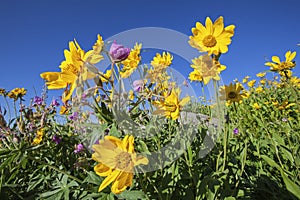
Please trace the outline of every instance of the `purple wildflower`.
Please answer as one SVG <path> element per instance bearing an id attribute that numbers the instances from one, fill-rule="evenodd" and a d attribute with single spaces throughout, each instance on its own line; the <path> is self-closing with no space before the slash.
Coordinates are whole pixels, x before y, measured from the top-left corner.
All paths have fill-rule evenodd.
<path id="1" fill-rule="evenodd" d="M 43 101 L 43 99 L 41 97 L 37 96 L 35 96 L 33 100 L 33 102 L 37 105 L 42 105 Z"/>
<path id="2" fill-rule="evenodd" d="M 74 112 L 73 114 L 69 116 L 69 119 L 73 121 L 77 120 L 78 118 L 78 112 Z"/>
<path id="3" fill-rule="evenodd" d="M 52 141 L 53 141 L 57 144 L 59 144 L 62 140 L 59 136 L 55 135 L 54 135 L 52 139 Z"/>
<path id="4" fill-rule="evenodd" d="M 84 147 L 83 144 L 79 143 L 81 144 L 76 145 L 74 152 L 74 153 L 78 153 L 82 151 L 83 151 Z"/>
<path id="5" fill-rule="evenodd" d="M 61 104 L 59 104 L 57 99 L 53 99 L 51 103 L 51 105 L 55 107 L 56 105 L 56 107 L 60 105 Z"/>
<path id="6" fill-rule="evenodd" d="M 111 46 L 109 53 L 111 58 L 113 61 L 114 62 L 120 62 L 126 59 L 128 56 L 130 52 L 130 48 L 126 48 L 122 45 L 117 44 L 115 40 Z"/>
<path id="7" fill-rule="evenodd" d="M 233 132 L 236 136 L 239 132 L 238 128 L 234 128 Z"/>
<path id="8" fill-rule="evenodd" d="M 135 80 L 133 83 L 133 90 L 136 92 L 141 92 L 142 89 L 144 85 L 144 81 L 142 80 Z"/>

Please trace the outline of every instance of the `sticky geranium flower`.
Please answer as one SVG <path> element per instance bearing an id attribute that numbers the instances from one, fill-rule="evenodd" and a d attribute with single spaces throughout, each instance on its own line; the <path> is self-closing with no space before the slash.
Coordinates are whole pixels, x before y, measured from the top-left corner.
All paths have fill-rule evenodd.
<path id="1" fill-rule="evenodd" d="M 120 62 L 124 60 L 128 57 L 130 52 L 130 48 L 127 48 L 122 45 L 116 43 L 116 41 L 114 41 L 111 46 L 110 49 L 109 53 L 111 58 L 114 63 Z"/>
<path id="2" fill-rule="evenodd" d="M 77 153 L 75 154 L 79 153 L 84 150 L 84 148 L 83 144 L 79 143 L 81 144 L 76 145 L 75 148 L 74 153 Z"/>
<path id="3" fill-rule="evenodd" d="M 197 58 L 193 59 L 192 62 L 191 67 L 195 70 L 189 74 L 189 79 L 192 81 L 200 81 L 204 83 L 206 86 L 211 79 L 216 80 L 220 80 L 220 72 L 226 69 L 226 67 L 225 65 L 221 65 L 218 61 L 212 59 L 209 55 L 205 54 L 206 55 L 202 55 Z"/>
<path id="4" fill-rule="evenodd" d="M 37 105 L 42 105 L 43 101 L 43 99 L 41 97 L 37 96 L 35 96 L 33 100 L 33 102 Z"/>
<path id="5" fill-rule="evenodd" d="M 234 128 L 233 132 L 236 136 L 239 132 L 239 129 L 238 128 Z"/>
<path id="6" fill-rule="evenodd" d="M 295 58 L 296 54 L 296 52 L 287 51 L 285 55 L 285 61 L 280 61 L 280 58 L 277 56 L 272 56 L 272 62 L 266 62 L 265 65 L 270 67 L 271 71 L 275 71 L 277 72 L 287 70 L 289 70 L 295 67 L 296 64 L 295 63 L 293 60 Z"/>
<path id="7" fill-rule="evenodd" d="M 52 141 L 56 143 L 57 144 L 59 144 L 62 140 L 59 136 L 55 135 L 52 137 Z"/>
<path id="8" fill-rule="evenodd" d="M 56 107 L 60 105 L 57 99 L 53 99 L 51 103 L 52 106 Z"/>
<path id="9" fill-rule="evenodd" d="M 111 190 L 114 194 L 119 194 L 126 190 L 126 188 L 132 186 L 133 179 L 134 167 L 142 164 L 147 165 L 149 161 L 146 157 L 139 155 L 135 154 L 134 143 L 134 137 L 130 135 L 126 135 L 123 140 L 120 139 L 113 136 L 105 136 L 104 139 L 99 141 L 99 144 L 94 144 L 92 147 L 94 151 L 92 155 L 92 159 L 99 163 L 93 168 L 97 175 L 106 177 L 101 184 L 98 190 L 100 192 L 105 188 L 112 183 Z"/>
<path id="10" fill-rule="evenodd" d="M 144 80 L 135 80 L 133 83 L 133 90 L 136 92 L 141 92 L 144 86 Z"/>
<path id="11" fill-rule="evenodd" d="M 230 25 L 224 28 L 224 24 L 222 15 L 213 24 L 211 19 L 208 16 L 206 19 L 205 26 L 204 26 L 199 22 L 196 23 L 196 27 L 192 28 L 192 34 L 194 35 L 189 37 L 189 44 L 193 47 L 197 49 L 201 52 L 208 52 L 209 55 L 213 54 L 217 55 L 220 53 L 226 53 L 228 50 L 228 44 L 229 46 L 231 42 L 231 38 L 234 34 L 235 25 Z"/>

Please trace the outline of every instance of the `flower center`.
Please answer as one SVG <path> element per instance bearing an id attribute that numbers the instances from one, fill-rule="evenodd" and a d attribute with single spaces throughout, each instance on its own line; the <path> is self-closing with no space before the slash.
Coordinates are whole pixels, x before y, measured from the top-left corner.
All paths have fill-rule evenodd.
<path id="1" fill-rule="evenodd" d="M 236 96 L 237 96 L 235 92 L 229 92 L 228 95 L 229 98 L 232 99 L 236 98 Z"/>
<path id="2" fill-rule="evenodd" d="M 120 170 L 126 170 L 124 169 L 128 168 L 129 164 L 130 166 L 132 162 L 131 155 L 129 153 L 125 152 L 121 152 L 116 158 L 117 163 L 116 168 L 118 168 Z"/>
<path id="3" fill-rule="evenodd" d="M 210 35 L 209 35 L 205 37 L 204 36 L 203 43 L 206 47 L 214 47 L 217 43 L 217 42 L 214 36 Z"/>

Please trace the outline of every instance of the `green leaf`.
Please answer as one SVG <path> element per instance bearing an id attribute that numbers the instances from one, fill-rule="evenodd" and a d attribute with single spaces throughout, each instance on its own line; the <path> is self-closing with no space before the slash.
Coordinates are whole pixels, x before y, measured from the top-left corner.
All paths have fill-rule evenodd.
<path id="1" fill-rule="evenodd" d="M 278 169 L 279 170 L 281 170 L 281 167 L 273 160 L 267 156 L 265 155 L 261 155 L 261 159 L 262 157 L 269 165 Z"/>
<path id="2" fill-rule="evenodd" d="M 286 186 L 287 190 L 293 194 L 299 199 L 300 199 L 300 187 L 298 185 L 288 178 L 288 177 L 283 171 L 282 169 L 281 171 L 281 175 L 283 179 Z"/>
<path id="3" fill-rule="evenodd" d="M 62 194 L 60 195 L 61 197 L 63 193 L 60 187 L 59 189 L 58 189 L 51 191 L 46 192 L 41 194 L 40 197 L 47 197 L 59 194 L 60 193 Z"/>
<path id="4" fill-rule="evenodd" d="M 86 183 L 84 182 L 88 183 L 91 183 L 96 185 L 100 185 L 100 183 L 101 183 L 103 179 L 100 177 L 94 172 L 90 171 L 89 173 L 88 171 L 88 176 L 85 178 L 83 182 Z"/>
<path id="5" fill-rule="evenodd" d="M 125 191 L 119 195 L 118 196 L 119 198 L 123 198 L 127 200 L 133 200 L 142 199 L 146 199 L 146 197 L 143 191 L 136 190 L 132 190 L 130 191 Z"/>

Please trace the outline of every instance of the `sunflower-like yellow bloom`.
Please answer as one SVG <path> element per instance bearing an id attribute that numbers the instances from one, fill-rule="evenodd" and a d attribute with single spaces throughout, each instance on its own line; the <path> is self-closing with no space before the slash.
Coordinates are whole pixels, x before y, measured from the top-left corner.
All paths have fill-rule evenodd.
<path id="1" fill-rule="evenodd" d="M 249 80 L 250 76 L 247 76 L 243 78 L 242 83 L 245 83 Z"/>
<path id="2" fill-rule="evenodd" d="M 190 36 L 189 44 L 193 47 L 197 49 L 201 52 L 208 52 L 209 55 L 213 54 L 217 55 L 220 53 L 226 53 L 228 50 L 228 44 L 229 46 L 231 42 L 231 38 L 234 34 L 235 25 L 230 25 L 224 28 L 223 16 L 220 16 L 213 24 L 212 21 L 208 16 L 206 19 L 205 26 L 204 26 L 199 22 L 196 23 L 196 27 L 192 28 L 192 32 L 193 36 Z"/>
<path id="3" fill-rule="evenodd" d="M 213 60 L 209 55 L 205 54 L 206 55 L 202 55 L 197 58 L 193 59 L 192 62 L 191 67 L 195 70 L 189 74 L 189 79 L 192 81 L 204 81 L 202 82 L 206 85 L 211 79 L 217 80 L 220 80 L 219 73 L 227 68 L 226 67 L 225 65 L 221 65 L 218 61 Z"/>
<path id="4" fill-rule="evenodd" d="M 264 77 L 265 77 L 266 73 L 264 72 L 260 72 L 262 73 L 257 73 L 256 76 L 261 78 Z"/>
<path id="5" fill-rule="evenodd" d="M 228 104 L 231 104 L 232 102 L 236 102 L 240 103 L 242 101 L 244 93 L 241 93 L 241 92 L 243 88 L 241 84 L 239 83 L 233 84 L 231 82 L 229 86 L 226 85 L 221 87 L 220 88 L 220 95 L 221 93 L 220 99 L 222 100 L 226 100 Z"/>
<path id="6" fill-rule="evenodd" d="M 162 55 L 158 53 L 156 55 L 151 62 L 151 65 L 155 68 L 165 68 L 171 65 L 172 64 L 173 56 L 169 53 L 163 52 Z"/>
<path id="7" fill-rule="evenodd" d="M 63 95 L 62 101 L 65 102 L 71 98 L 73 92 L 77 86 L 77 80 L 80 74 L 83 80 L 94 78 L 96 74 L 90 73 L 84 65 L 85 62 L 89 62 L 91 64 L 95 64 L 102 60 L 103 56 L 99 54 L 102 50 L 102 45 L 104 44 L 100 35 L 99 34 L 96 42 L 93 47 L 93 50 L 86 52 L 82 50 L 78 43 L 74 41 L 69 42 L 69 50 L 64 50 L 65 59 L 58 68 L 61 68 L 61 72 L 45 72 L 39 75 L 48 82 L 46 82 L 48 89 L 59 89 L 66 88 Z"/>
<path id="8" fill-rule="evenodd" d="M 120 74 L 122 78 L 126 78 L 128 77 L 135 71 L 139 64 L 141 60 L 140 52 L 142 47 L 142 44 L 138 44 L 136 43 L 134 47 L 130 52 L 127 58 L 123 61 L 122 60 L 123 67 L 122 72 L 121 70 Z"/>
<path id="9" fill-rule="evenodd" d="M 247 83 L 248 86 L 252 88 L 252 86 L 253 88 L 256 82 L 256 80 L 254 79 L 252 80 Z"/>
<path id="10" fill-rule="evenodd" d="M 154 104 L 157 108 L 157 110 L 152 113 L 155 114 L 162 114 L 168 118 L 170 118 L 173 120 L 174 120 L 178 119 L 180 115 L 180 111 L 181 111 L 183 106 L 190 101 L 190 97 L 188 96 L 187 96 L 180 100 L 179 98 L 180 94 L 180 90 L 178 89 L 173 89 L 170 94 L 164 98 L 164 100 L 159 101 L 155 101 Z"/>
<path id="11" fill-rule="evenodd" d="M 27 90 L 23 88 L 16 88 L 12 90 L 7 94 L 8 97 L 14 99 L 15 101 L 19 98 L 21 98 L 26 95 Z"/>
<path id="12" fill-rule="evenodd" d="M 39 130 L 38 128 L 37 134 L 32 143 L 32 145 L 36 145 L 40 144 L 43 138 L 44 134 L 44 130 L 45 129 L 41 128 Z"/>
<path id="13" fill-rule="evenodd" d="M 295 63 L 293 60 L 295 57 L 296 56 L 296 52 L 287 51 L 285 55 L 285 61 L 280 61 L 280 58 L 277 56 L 272 56 L 272 62 L 266 62 L 265 65 L 270 67 L 272 71 L 280 72 L 279 71 L 289 70 L 295 67 L 296 64 Z"/>
<path id="14" fill-rule="evenodd" d="M 261 106 L 257 103 L 255 103 L 251 106 L 257 110 L 261 108 Z"/>
<path id="15" fill-rule="evenodd" d="M 100 192 L 110 184 L 112 183 L 111 190 L 114 194 L 119 194 L 125 190 L 132 185 L 134 167 L 141 164 L 145 165 L 149 162 L 147 158 L 143 156 L 139 156 L 135 153 L 134 146 L 134 137 L 132 136 L 126 135 L 124 139 L 122 140 L 113 136 L 105 136 L 104 140 L 100 140 L 99 144 L 95 144 L 91 147 L 94 149 L 95 153 L 92 154 L 92 159 L 98 162 L 100 162 L 93 168 L 97 175 L 102 176 L 107 176 L 101 184 L 98 190 Z"/>

